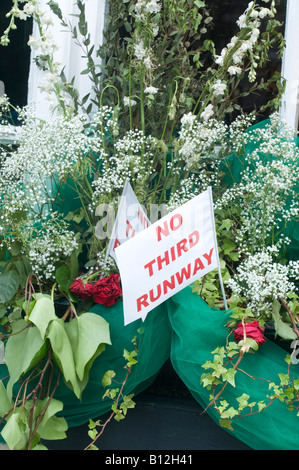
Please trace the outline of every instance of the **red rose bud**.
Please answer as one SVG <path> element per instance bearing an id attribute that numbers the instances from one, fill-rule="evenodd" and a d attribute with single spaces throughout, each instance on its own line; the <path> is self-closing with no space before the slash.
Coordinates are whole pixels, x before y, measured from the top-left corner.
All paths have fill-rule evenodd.
<path id="1" fill-rule="evenodd" d="M 110 306 L 115 304 L 117 299 L 119 298 L 122 293 L 122 291 L 119 280 L 119 274 L 110 274 L 108 278 L 103 278 L 96 282 L 93 287 L 93 294 L 95 302 L 106 306 Z"/>
<path id="2" fill-rule="evenodd" d="M 81 278 L 77 278 L 72 284 L 70 287 L 70 291 L 78 297 L 82 299 L 88 299 L 92 298 L 93 294 L 93 286 L 92 284 L 88 282 L 84 283 Z"/>
<path id="3" fill-rule="evenodd" d="M 266 340 L 265 336 L 263 335 L 264 329 L 262 329 L 258 321 L 254 321 L 252 322 L 248 322 L 244 323 L 245 330 L 246 334 L 246 338 L 247 337 L 254 339 L 258 344 L 263 344 Z M 244 334 L 243 327 L 242 323 L 238 323 L 234 332 L 234 337 L 235 341 L 239 342 L 239 341 L 244 339 Z"/>

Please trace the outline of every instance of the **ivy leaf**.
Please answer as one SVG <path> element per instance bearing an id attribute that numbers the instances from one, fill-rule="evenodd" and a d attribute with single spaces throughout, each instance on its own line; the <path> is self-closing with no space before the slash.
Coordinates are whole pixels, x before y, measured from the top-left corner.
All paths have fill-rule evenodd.
<path id="1" fill-rule="evenodd" d="M 224 428 L 226 428 L 232 431 L 233 431 L 232 422 L 231 420 L 227 419 L 220 419 L 219 422 L 220 426 Z"/>
<path id="2" fill-rule="evenodd" d="M 113 370 L 109 370 L 108 372 L 107 370 L 103 377 L 102 382 L 102 384 L 104 388 L 111 384 L 112 383 L 112 379 L 114 378 L 116 374 Z"/>
<path id="3" fill-rule="evenodd" d="M 222 376 L 224 381 L 225 380 L 228 381 L 234 388 L 235 386 L 235 378 L 236 370 L 232 369 L 229 369 L 225 372 L 224 372 Z"/>

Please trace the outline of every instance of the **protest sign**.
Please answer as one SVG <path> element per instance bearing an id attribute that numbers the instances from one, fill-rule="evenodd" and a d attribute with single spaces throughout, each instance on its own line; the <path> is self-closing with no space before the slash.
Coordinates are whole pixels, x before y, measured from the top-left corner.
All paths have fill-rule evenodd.
<path id="1" fill-rule="evenodd" d="M 117 214 L 106 254 L 106 261 L 109 255 L 116 260 L 115 253 L 115 248 L 130 239 L 150 225 L 150 222 L 143 208 L 140 204 L 128 180 L 126 181 L 120 201 Z"/>
<path id="2" fill-rule="evenodd" d="M 185 287 L 217 267 L 220 275 L 220 267 L 215 228 L 211 187 L 207 190 L 167 215 L 115 249 L 117 263 L 120 273 L 123 292 L 123 300 L 125 324 L 131 323 L 139 318 L 145 318 L 148 312 Z"/>

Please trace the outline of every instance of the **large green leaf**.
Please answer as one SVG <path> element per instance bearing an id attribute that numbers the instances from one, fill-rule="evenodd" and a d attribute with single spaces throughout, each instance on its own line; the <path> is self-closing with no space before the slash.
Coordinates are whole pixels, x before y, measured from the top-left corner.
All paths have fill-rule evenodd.
<path id="1" fill-rule="evenodd" d="M 286 323 L 281 319 L 280 311 L 281 305 L 278 300 L 274 300 L 272 308 L 273 308 L 272 312 L 272 316 L 274 320 L 275 331 L 277 335 L 283 339 L 288 340 L 293 340 L 297 339 L 297 336 L 292 327 Z"/>
<path id="2" fill-rule="evenodd" d="M 63 409 L 63 403 L 53 398 L 52 398 L 38 427 L 37 431 L 39 435 L 42 439 L 51 440 L 62 439 L 66 438 L 66 432 L 68 428 L 67 422 L 64 418 L 55 416 Z M 34 411 L 34 418 L 37 419 L 41 414 L 45 408 L 48 402 L 49 398 L 39 401 Z"/>
<path id="3" fill-rule="evenodd" d="M 39 330 L 33 326 L 28 328 L 28 324 L 23 320 L 22 319 L 15 321 L 12 325 L 12 331 L 14 334 L 9 337 L 5 349 L 5 362 L 9 370 L 10 378 L 7 387 L 8 397 L 11 398 L 13 386 L 22 375 L 37 364 L 45 355 L 47 350 L 47 344 L 41 337 Z"/>
<path id="4" fill-rule="evenodd" d="M 10 410 L 12 406 L 12 402 L 9 398 L 5 387 L 2 381 L 0 381 L 0 417 L 2 417 Z"/>
<path id="5" fill-rule="evenodd" d="M 53 301 L 50 296 L 44 295 L 37 300 L 35 305 L 30 314 L 30 321 L 36 325 L 40 332 L 42 338 L 46 338 L 45 337 L 50 321 L 58 319 L 55 313 L 55 309 Z"/>
<path id="6" fill-rule="evenodd" d="M 76 368 L 76 372 L 80 380 L 83 380 L 87 369 L 89 370 L 94 360 L 104 349 L 103 344 L 111 344 L 109 324 L 105 319 L 100 316 L 90 312 L 81 314 L 79 317 L 73 319 L 67 326 L 67 331 L 71 341 L 75 359 Z"/>
<path id="7" fill-rule="evenodd" d="M 1 432 L 1 434 L 4 439 L 10 450 L 24 450 L 28 442 L 29 436 L 29 429 L 27 429 L 22 420 L 21 412 L 16 412 L 11 415 L 8 420 Z"/>
<path id="8" fill-rule="evenodd" d="M 11 271 L 4 273 L 0 274 L 0 302 L 3 303 L 7 303 L 13 298 L 17 291 L 19 286 L 19 275 L 16 270 L 11 270 Z"/>
<path id="9" fill-rule="evenodd" d="M 66 332 L 65 328 L 65 324 L 63 320 L 57 318 L 49 323 L 48 331 L 46 336 L 50 341 L 53 352 L 53 355 L 58 366 L 62 372 L 65 380 L 66 384 L 72 388 L 76 396 L 80 399 L 81 393 L 76 374 L 73 353 L 69 338 Z"/>

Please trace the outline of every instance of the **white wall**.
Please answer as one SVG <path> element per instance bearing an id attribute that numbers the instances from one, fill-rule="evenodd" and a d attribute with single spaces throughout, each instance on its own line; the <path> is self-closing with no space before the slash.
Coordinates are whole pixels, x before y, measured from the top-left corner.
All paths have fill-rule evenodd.
<path id="1" fill-rule="evenodd" d="M 91 88 L 91 82 L 87 75 L 80 75 L 80 72 L 86 68 L 86 59 L 82 59 L 82 50 L 76 45 L 69 32 L 64 31 L 57 17 L 50 12 L 54 22 L 54 26 L 53 30 L 56 43 L 59 45 L 59 50 L 55 54 L 55 60 L 63 65 L 67 80 L 71 80 L 75 76 L 75 86 L 79 91 L 81 98 L 89 93 Z M 43 93 L 38 87 L 43 79 L 44 72 L 39 69 L 34 62 L 34 59 L 39 52 L 32 49 L 28 87 L 28 103 L 35 102 L 38 116 L 43 119 L 51 119 L 50 105 L 46 98 L 46 93 Z M 106 0 L 86 0 L 86 17 L 89 27 L 89 31 L 91 35 L 91 44 L 95 43 L 98 45 L 102 44 L 103 38 L 103 32 L 105 16 Z M 70 14 L 78 12 L 72 0 L 58 0 L 59 5 L 65 17 Z M 50 11 L 47 5 L 47 0 L 39 0 L 43 9 Z M 34 25 L 33 36 L 38 36 L 36 24 Z M 69 16 L 69 20 L 76 24 L 76 18 Z M 101 59 L 94 56 L 94 60 L 100 63 Z"/>
<path id="2" fill-rule="evenodd" d="M 282 75 L 286 80 L 286 89 L 282 101 L 280 112 L 281 115 L 287 122 L 297 133 L 298 127 L 299 93 L 299 0 L 287 0 L 286 26 L 285 29 L 286 47 L 283 59 L 282 68 Z"/>

